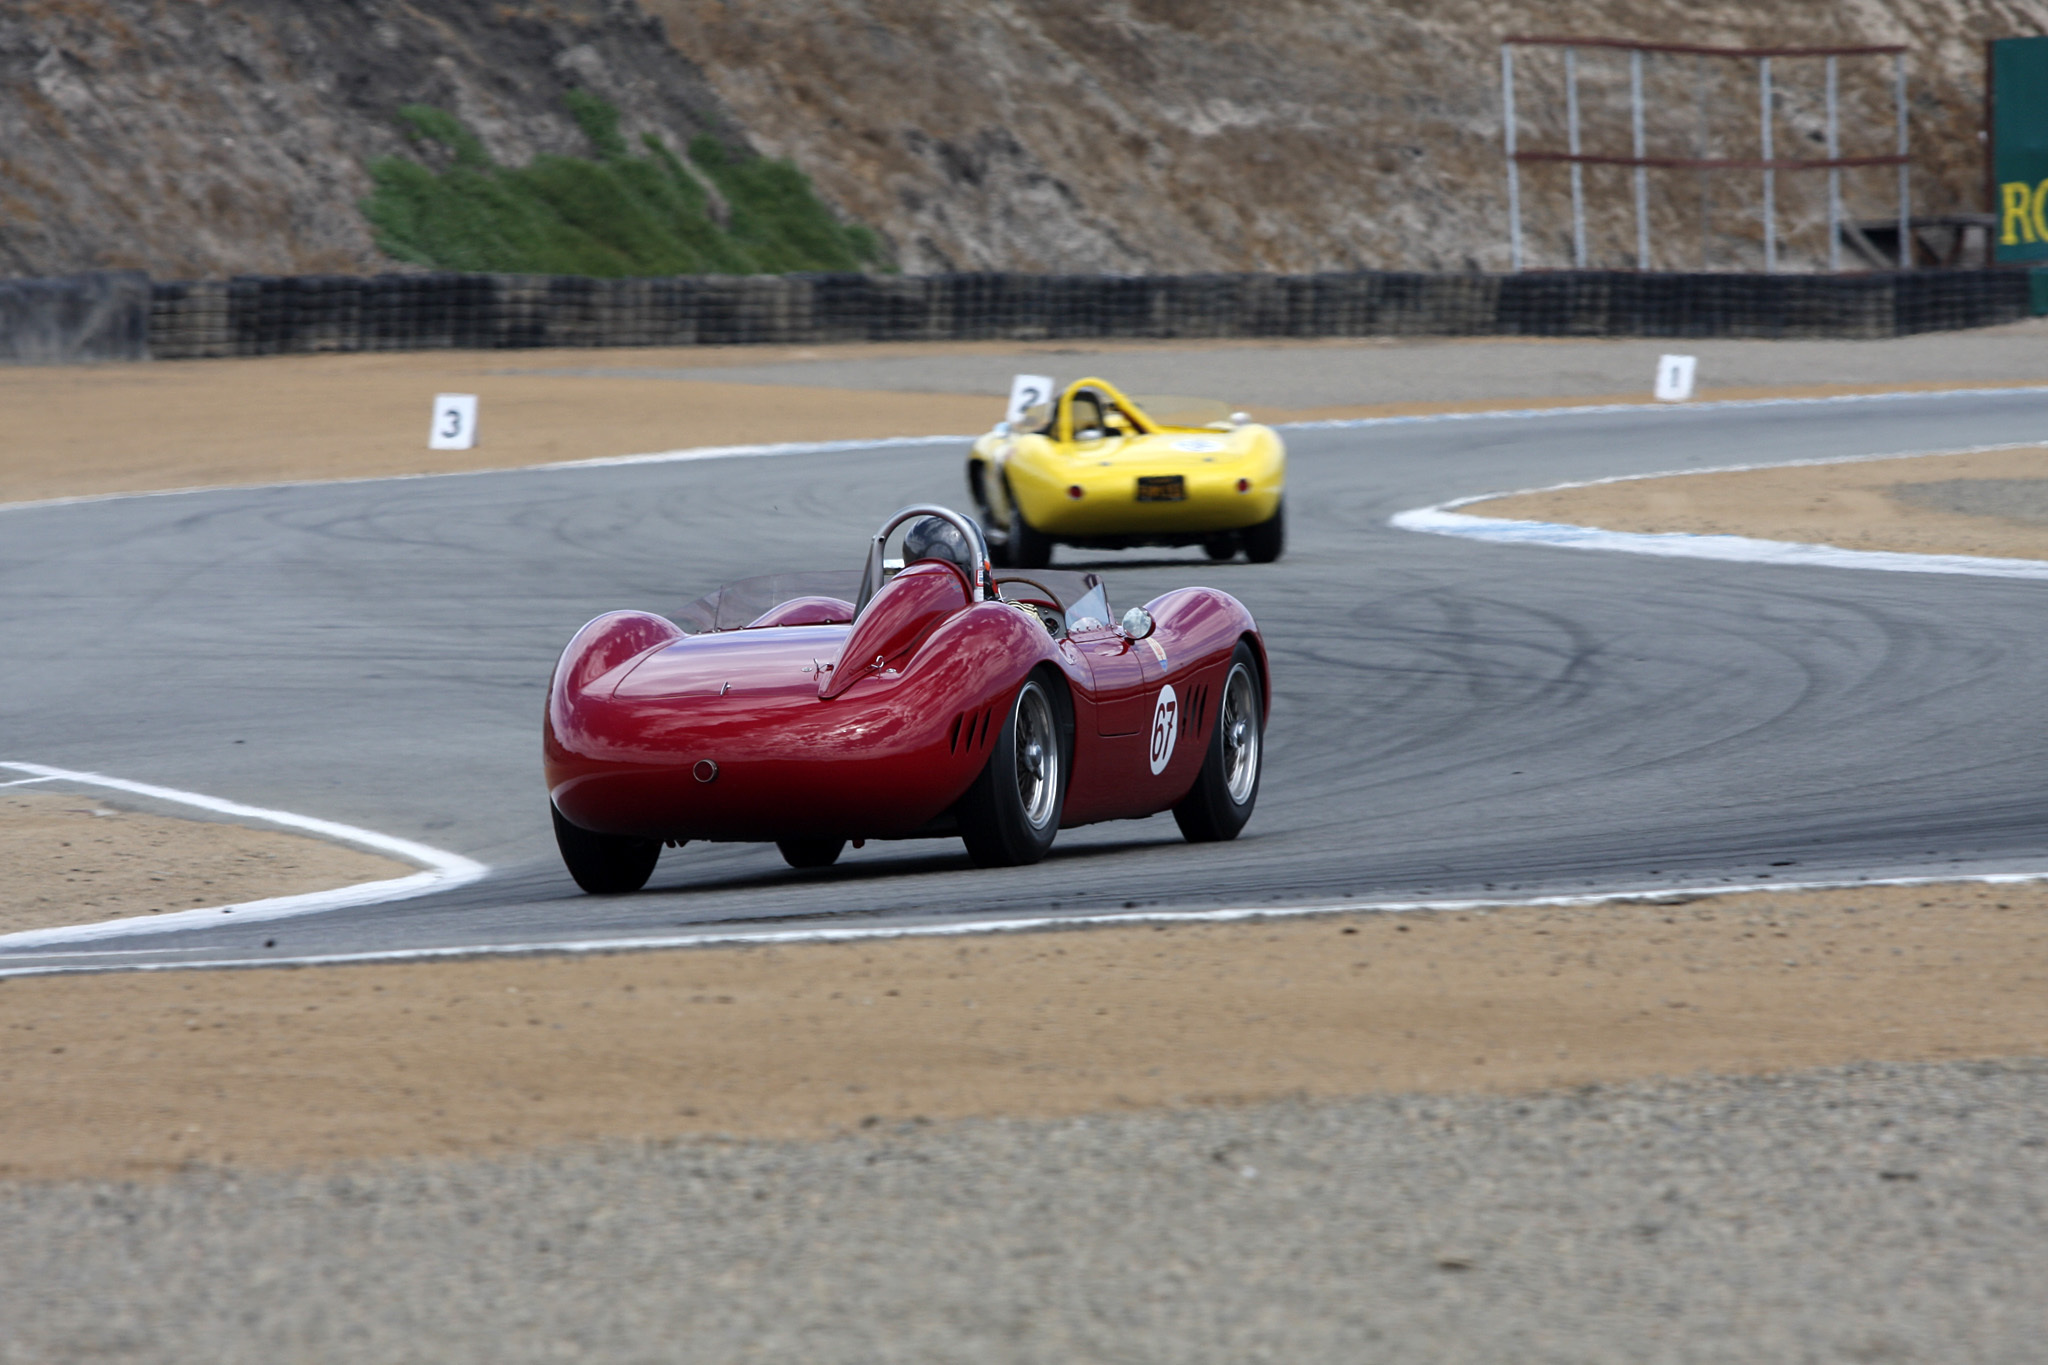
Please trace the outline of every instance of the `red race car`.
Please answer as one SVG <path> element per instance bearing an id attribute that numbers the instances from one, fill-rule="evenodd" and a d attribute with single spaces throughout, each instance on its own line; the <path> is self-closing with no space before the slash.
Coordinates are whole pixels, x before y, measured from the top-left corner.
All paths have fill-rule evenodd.
<path id="1" fill-rule="evenodd" d="M 912 506 L 893 515 L 873 537 L 858 574 L 775 574 L 729 583 L 669 619 L 636 610 L 608 613 L 582 627 L 555 666 L 544 727 L 544 770 L 559 847 L 570 874 L 586 892 L 636 891 L 648 880 L 662 847 L 694 840 L 774 842 L 794 868 L 830 866 L 849 841 L 958 836 L 979 866 L 1019 865 L 1042 859 L 1060 828 L 1171 811 L 1189 841 L 1233 839 L 1249 818 L 1259 791 L 1269 660 L 1253 616 L 1231 595 L 1203 587 L 1174 590 L 1112 621 L 1106 590 L 1095 575 L 1044 571 L 997 576 L 977 523 L 944 507 Z M 903 528 L 901 561 L 884 558 L 896 530 Z"/>

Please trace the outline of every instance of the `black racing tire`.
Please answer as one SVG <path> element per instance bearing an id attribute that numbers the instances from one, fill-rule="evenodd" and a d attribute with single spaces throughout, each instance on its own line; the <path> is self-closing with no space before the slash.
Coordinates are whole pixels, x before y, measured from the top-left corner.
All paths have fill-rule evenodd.
<path id="1" fill-rule="evenodd" d="M 845 839 L 816 838 L 779 840 L 776 845 L 786 863 L 793 868 L 805 870 L 828 867 L 836 863 L 845 846 Z"/>
<path id="2" fill-rule="evenodd" d="M 978 522 L 983 528 L 992 566 L 998 568 L 1009 567 L 1007 536 L 994 534 L 996 522 L 985 485 L 987 468 L 978 461 L 970 461 L 968 483 Z"/>
<path id="3" fill-rule="evenodd" d="M 573 879 L 584 892 L 599 895 L 615 895 L 636 892 L 646 884 L 657 862 L 662 846 L 658 840 L 601 834 L 574 825 L 550 802 L 554 830 L 563 861 Z"/>
<path id="4" fill-rule="evenodd" d="M 1215 719 L 1205 757 L 1194 787 L 1173 809 L 1174 819 L 1188 842 L 1214 842 L 1234 839 L 1247 823 L 1257 800 L 1263 757 L 1263 699 L 1256 660 L 1248 644 L 1240 640 L 1217 698 Z"/>
<path id="5" fill-rule="evenodd" d="M 1036 672 L 1026 679 L 1012 702 L 988 761 L 957 807 L 959 831 L 971 860 L 980 867 L 1020 866 L 1039 862 L 1051 848 L 1060 825 L 1072 756 L 1070 724 L 1049 680 Z"/>
<path id="6" fill-rule="evenodd" d="M 1220 562 L 1234 558 L 1238 551 L 1238 541 L 1235 535 L 1225 533 L 1206 537 L 1202 542 L 1202 549 L 1209 560 Z"/>
<path id="7" fill-rule="evenodd" d="M 1247 557 L 1252 563 L 1262 564 L 1276 562 L 1283 553 L 1285 541 L 1284 501 L 1275 506 L 1274 514 L 1264 522 L 1244 529 L 1240 534 Z"/>
<path id="8" fill-rule="evenodd" d="M 1012 497 L 1011 502 L 1011 516 L 1007 537 L 1007 557 L 1010 567 L 1025 569 L 1046 568 L 1051 562 L 1053 543 L 1049 537 L 1029 524 L 1020 508 Z"/>

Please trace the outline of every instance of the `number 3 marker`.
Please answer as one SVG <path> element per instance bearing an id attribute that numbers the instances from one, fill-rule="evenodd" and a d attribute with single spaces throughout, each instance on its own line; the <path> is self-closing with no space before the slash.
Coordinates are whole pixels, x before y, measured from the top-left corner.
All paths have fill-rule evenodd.
<path id="1" fill-rule="evenodd" d="M 1178 704 L 1176 692 L 1170 684 L 1161 688 L 1155 707 L 1155 714 L 1151 729 L 1149 758 L 1152 775 L 1159 775 L 1168 764 L 1174 751 L 1177 735 Z"/>
<path id="2" fill-rule="evenodd" d="M 477 396 L 466 394 L 440 394 L 435 397 L 429 447 L 434 450 L 465 450 L 475 447 L 477 431 Z"/>

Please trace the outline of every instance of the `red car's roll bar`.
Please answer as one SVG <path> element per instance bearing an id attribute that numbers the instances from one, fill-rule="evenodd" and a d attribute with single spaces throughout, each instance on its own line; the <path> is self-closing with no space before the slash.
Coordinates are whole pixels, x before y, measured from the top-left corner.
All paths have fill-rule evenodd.
<path id="1" fill-rule="evenodd" d="M 884 581 L 884 548 L 887 538 L 895 529 L 911 519 L 924 516 L 938 517 L 960 530 L 967 541 L 977 567 L 970 589 L 974 601 L 988 600 L 997 596 L 993 576 L 993 568 L 983 532 L 974 520 L 948 508 L 933 504 L 915 504 L 900 509 L 885 521 L 872 539 L 854 607 L 856 620 Z"/>

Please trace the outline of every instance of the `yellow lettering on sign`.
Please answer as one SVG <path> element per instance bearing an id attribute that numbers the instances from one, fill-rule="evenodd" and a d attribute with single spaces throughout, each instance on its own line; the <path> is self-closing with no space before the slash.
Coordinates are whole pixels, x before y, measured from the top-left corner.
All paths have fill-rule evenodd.
<path id="1" fill-rule="evenodd" d="M 2033 219 L 2040 211 L 2034 195 L 2025 182 L 2007 182 L 2000 185 L 2002 216 L 2000 244 L 2008 246 L 2039 241 Z"/>
<path id="2" fill-rule="evenodd" d="M 2031 225 L 2035 240 L 2048 242 L 2048 179 L 2045 179 L 2034 187 L 2031 197 Z"/>

